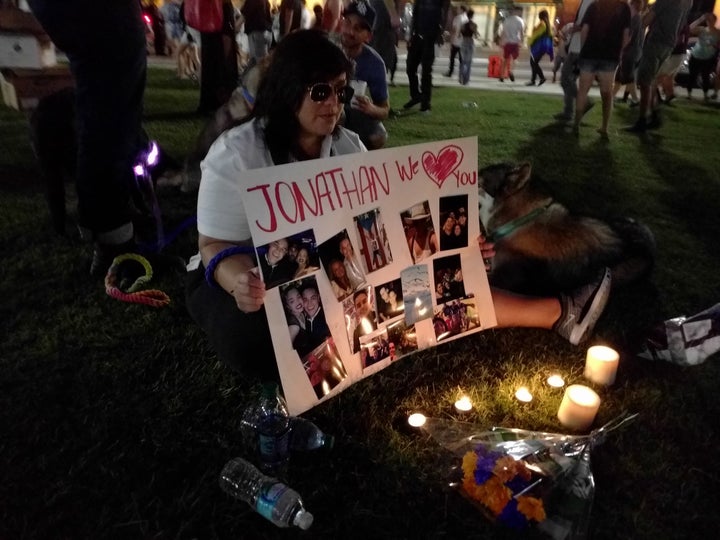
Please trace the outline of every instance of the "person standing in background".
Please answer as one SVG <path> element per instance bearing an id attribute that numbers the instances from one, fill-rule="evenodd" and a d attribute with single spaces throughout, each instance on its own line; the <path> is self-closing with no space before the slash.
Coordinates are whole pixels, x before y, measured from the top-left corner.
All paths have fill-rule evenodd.
<path id="1" fill-rule="evenodd" d="M 637 73 L 637 84 L 640 89 L 640 96 L 639 115 L 637 121 L 631 126 L 625 127 L 626 131 L 634 133 L 643 133 L 648 129 L 659 128 L 661 123 L 656 96 L 656 77 L 661 65 L 671 54 L 679 33 L 686 22 L 693 3 L 692 0 L 658 0 L 648 8 L 643 18 L 643 25 L 648 27 L 642 50 L 642 54 Z M 647 119 L 647 113 L 652 110 L 650 120 Z"/>
<path id="2" fill-rule="evenodd" d="M 302 5 L 301 20 L 300 29 L 308 29 L 312 27 L 313 22 L 313 18 L 312 14 L 308 8 L 307 9 L 307 4 L 306 0 L 302 0 Z"/>
<path id="3" fill-rule="evenodd" d="M 553 75 L 552 82 L 555 83 L 557 79 L 557 73 L 561 68 L 567 55 L 567 35 L 572 31 L 573 23 L 569 23 L 560 28 L 556 25 L 554 42 L 555 40 L 555 57 L 553 63 Z"/>
<path id="4" fill-rule="evenodd" d="M 460 50 L 463 42 L 461 31 L 462 27 L 468 21 L 467 10 L 466 6 L 462 5 L 455 7 L 453 9 L 455 15 L 452 22 L 450 41 L 451 46 L 449 61 L 449 67 L 448 72 L 444 75 L 447 77 L 453 77 L 455 59 L 457 56 L 460 65 L 462 62 L 462 55 Z"/>
<path id="5" fill-rule="evenodd" d="M 420 112 L 429 113 L 431 109 L 432 77 L 432 71 L 435 58 L 435 46 L 443 30 L 443 25 L 447 18 L 449 0 L 416 0 L 414 4 L 411 31 L 411 36 L 407 52 L 406 69 L 409 84 L 410 100 L 404 105 L 404 109 L 409 109 L 420 103 Z M 418 67 L 423 71 L 419 85 L 418 83 Z"/>
<path id="6" fill-rule="evenodd" d="M 514 82 L 515 78 L 513 73 L 514 61 L 518 58 L 520 46 L 523 43 L 525 35 L 525 24 L 523 20 L 520 16 L 522 12 L 521 8 L 513 7 L 512 14 L 507 16 L 503 22 L 499 33 L 500 43 L 503 49 L 503 55 L 499 81 L 504 83 L 504 78 L 506 73 L 511 82 Z"/>
<path id="7" fill-rule="evenodd" d="M 525 86 L 534 86 L 536 83 L 536 78 L 538 86 L 544 84 L 545 80 L 544 74 L 539 63 L 543 56 L 547 54 L 552 61 L 554 57 L 552 34 L 550 28 L 549 15 L 546 10 L 541 10 L 539 14 L 539 22 L 534 29 L 529 41 L 531 73 L 531 79 Z"/>
<path id="8" fill-rule="evenodd" d="M 623 101 L 626 101 L 629 95 L 631 99 L 630 105 L 634 106 L 638 104 L 638 99 L 636 87 L 636 73 L 642 50 L 642 39 L 643 35 L 642 18 L 641 13 L 644 6 L 644 0 L 631 0 L 629 3 L 631 15 L 630 32 L 630 41 L 622 52 L 618 69 L 616 73 L 613 91 L 613 96 L 616 96 L 620 88 L 624 85 L 625 91 Z"/>
<path id="9" fill-rule="evenodd" d="M 279 13 L 279 38 L 281 39 L 293 31 L 301 28 L 302 14 L 304 7 L 303 0 L 282 0 L 280 4 Z"/>
<path id="10" fill-rule="evenodd" d="M 268 0 L 245 0 L 241 12 L 245 20 L 244 25 L 244 30 L 248 37 L 248 41 L 250 60 L 248 67 L 251 67 L 268 54 L 271 40 L 272 18 L 270 12 L 270 6 Z"/>
<path id="11" fill-rule="evenodd" d="M 313 22 L 312 27 L 313 29 L 322 30 L 322 5 L 316 3 L 313 7 Z"/>
<path id="12" fill-rule="evenodd" d="M 575 108 L 575 103 L 577 96 L 577 79 L 579 74 L 578 61 L 582 45 L 581 40 L 581 22 L 587 9 L 596 0 L 581 0 L 580 4 L 577 11 L 574 23 L 570 30 L 567 32 L 566 37 L 569 41 L 568 48 L 568 52 L 562 67 L 560 84 L 563 90 L 563 112 L 554 115 L 554 119 L 562 123 L 566 123 L 572 120 Z M 583 114 L 587 113 L 594 105 L 589 99 L 586 103 Z"/>
<path id="13" fill-rule="evenodd" d="M 380 55 L 390 76 L 390 82 L 393 83 L 394 75 L 397 64 L 397 34 L 400 22 L 394 0 L 370 0 L 370 5 L 374 9 L 376 16 L 369 45 Z"/>
<path id="14" fill-rule="evenodd" d="M 167 39 L 167 45 L 170 52 L 170 56 L 175 56 L 179 50 L 184 31 L 184 25 L 180 16 L 181 6 L 180 0 L 167 0 L 159 10 L 162 15 L 165 22 L 165 31 Z"/>
<path id="15" fill-rule="evenodd" d="M 218 32 L 201 32 L 201 59 L 200 96 L 197 112 L 203 115 L 213 114 L 220 106 L 227 102 L 234 89 L 237 87 L 239 75 L 237 56 L 238 52 L 236 37 L 235 12 L 231 0 L 223 0 L 222 6 L 223 12 L 222 29 Z"/>
<path id="16" fill-rule="evenodd" d="M 461 29 L 461 34 L 462 42 L 460 56 L 459 81 L 461 85 L 467 85 L 469 82 L 472 62 L 474 54 L 475 44 L 475 39 L 478 35 L 477 30 L 477 26 L 473 19 L 474 11 L 471 9 L 467 9 L 467 20 Z"/>
<path id="17" fill-rule="evenodd" d="M 710 75 L 714 72 L 718 59 L 718 49 L 720 45 L 720 30 L 716 28 L 717 17 L 712 13 L 706 13 L 689 25 L 690 35 L 696 36 L 697 40 L 690 51 L 688 84 L 687 89 L 687 96 L 690 100 L 692 91 L 699 74 L 702 81 L 702 88 L 705 101 L 709 100 L 708 92 L 710 88 Z M 698 25 L 705 23 L 704 28 Z"/>
<path id="18" fill-rule="evenodd" d="M 136 182 L 132 169 L 140 133 L 147 64 L 145 29 L 139 1 L 113 2 L 99 6 L 91 0 L 67 0 L 60 2 L 49 0 L 28 0 L 31 10 L 57 47 L 67 55 L 76 86 L 77 158 L 76 181 L 79 226 L 82 238 L 94 242 L 94 249 L 90 271 L 93 276 L 104 276 L 116 255 L 135 250 L 130 187 Z"/>
<path id="19" fill-rule="evenodd" d="M 165 19 L 160 9 L 158 8 L 156 0 L 149 0 L 145 6 L 145 10 L 150 17 L 154 37 L 153 41 L 154 51 L 157 56 L 165 56 L 166 52 L 167 37 L 165 29 Z"/>
<path id="20" fill-rule="evenodd" d="M 343 0 L 325 0 L 323 6 L 322 29 L 328 33 L 331 39 L 336 42 L 339 42 L 342 20 Z"/>
<path id="21" fill-rule="evenodd" d="M 613 84 L 622 49 L 629 43 L 631 14 L 626 0 L 597 0 L 588 9 L 582 21 L 581 35 L 583 44 L 579 60 L 580 73 L 574 127 L 574 132 L 578 132 L 581 119 L 584 114 L 588 92 L 594 80 L 598 79 L 602 104 L 602 125 L 596 131 L 603 137 L 608 137 L 608 128 L 613 102 Z"/>
<path id="22" fill-rule="evenodd" d="M 676 98 L 674 89 L 676 74 L 682 65 L 687 53 L 689 38 L 689 25 L 682 26 L 678 34 L 675 46 L 669 57 L 664 61 L 659 70 L 656 78 L 658 87 L 663 93 L 664 103 L 669 105 Z M 716 77 L 716 85 L 720 82 Z"/>

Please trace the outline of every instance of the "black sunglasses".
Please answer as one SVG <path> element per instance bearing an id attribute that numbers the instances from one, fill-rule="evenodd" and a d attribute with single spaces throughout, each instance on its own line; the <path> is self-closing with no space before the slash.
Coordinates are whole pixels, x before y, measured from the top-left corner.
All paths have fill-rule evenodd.
<path id="1" fill-rule="evenodd" d="M 350 102 L 354 94 L 354 91 L 352 87 L 347 85 L 340 87 L 334 87 L 328 83 L 316 83 L 309 87 L 310 97 L 312 101 L 319 103 L 323 102 L 331 96 L 333 92 L 337 95 L 339 102 L 346 104 Z"/>

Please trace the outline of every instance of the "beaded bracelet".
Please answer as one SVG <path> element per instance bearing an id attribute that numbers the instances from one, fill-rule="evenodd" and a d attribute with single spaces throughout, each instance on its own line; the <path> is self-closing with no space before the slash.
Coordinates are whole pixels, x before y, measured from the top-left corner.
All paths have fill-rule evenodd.
<path id="1" fill-rule="evenodd" d="M 161 307 L 170 303 L 170 299 L 163 291 L 157 290 L 145 290 L 139 291 L 139 289 L 150 281 L 153 275 L 153 271 L 151 266 L 147 259 L 137 254 L 132 253 L 128 253 L 119 256 L 114 259 L 105 277 L 105 286 L 106 294 L 118 300 L 133 303 L 137 303 L 147 305 L 154 307 Z M 141 264 L 145 271 L 145 275 L 140 277 L 128 288 L 127 292 L 123 291 L 116 285 L 117 277 L 117 272 L 120 264 L 128 260 L 132 260 Z"/>
<path id="2" fill-rule="evenodd" d="M 247 246 L 232 246 L 221 251 L 214 256 L 207 265 L 205 273 L 205 279 L 208 284 L 209 285 L 216 288 L 220 288 L 215 279 L 214 276 L 215 271 L 219 263 L 226 258 L 238 254 L 254 254 L 254 248 Z"/>

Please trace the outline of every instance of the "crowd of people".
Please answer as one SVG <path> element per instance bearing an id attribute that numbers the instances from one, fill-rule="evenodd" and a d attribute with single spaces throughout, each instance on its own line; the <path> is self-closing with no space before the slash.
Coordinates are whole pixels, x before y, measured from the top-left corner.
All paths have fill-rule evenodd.
<path id="1" fill-rule="evenodd" d="M 368 151 L 385 146 L 388 135 L 384 122 L 390 111 L 388 86 L 397 67 L 397 37 L 401 22 L 398 4 L 376 0 L 325 1 L 312 17 L 302 0 L 282 0 L 274 18 L 267 0 L 246 0 L 241 12 L 252 64 L 268 58 L 248 115 L 218 138 L 203 162 L 197 209 L 199 261 L 188 274 L 187 307 L 194 320 L 204 329 L 220 360 L 243 373 L 262 378 L 278 378 L 264 305 L 266 288 L 302 278 L 304 287 L 283 290 L 291 335 L 306 352 L 330 337 L 313 274 L 321 265 L 311 247 L 280 238 L 259 250 L 256 261 L 242 200 L 244 171 L 293 162 Z M 108 267 L 115 254 L 135 249 L 128 188 L 132 181 L 131 156 L 140 126 L 146 66 L 145 35 L 139 3 L 130 2 L 100 11 L 113 23 L 103 24 L 101 58 L 86 44 L 101 39 L 86 21 L 73 18 L 86 4 L 78 0 L 59 6 L 45 0 L 28 0 L 33 11 L 55 43 L 67 54 L 78 86 L 79 152 L 78 156 L 79 220 L 95 246 L 94 271 Z M 671 72 L 679 44 L 696 37 L 690 61 L 691 76 L 701 76 L 704 95 L 710 100 L 710 73 L 715 69 L 720 33 L 712 13 L 686 24 L 691 0 L 659 0 L 647 7 L 642 0 L 581 0 L 574 23 L 554 31 L 567 47 L 553 73 L 560 69 L 565 106 L 556 119 L 572 123 L 576 131 L 592 104 L 586 99 L 589 87 L 597 79 L 604 109 L 600 133 L 606 136 L 617 83 L 639 88 L 638 119 L 629 131 L 640 132 L 660 125 L 656 87 Z M 497 289 L 491 291 L 499 327 L 531 327 L 553 329 L 574 344 L 585 340 L 607 303 L 611 277 L 606 270 L 593 283 L 560 297 L 530 298 Z M 423 113 L 431 110 L 433 62 L 450 6 L 448 1 L 415 0 L 407 35 L 408 110 L 418 105 Z M 403 217 L 408 247 L 415 264 L 442 250 L 469 246 L 464 212 L 446 212 L 440 231 L 433 228 L 426 202 L 411 208 Z M 348 240 L 330 269 L 338 300 L 352 297 L 358 317 L 370 321 L 372 327 L 399 313 L 398 292 L 392 285 L 380 290 L 382 313 L 373 311 L 362 273 Z M 461 84 L 467 84 L 477 30 L 471 10 L 458 5 L 452 24 L 450 76 L 458 59 Z M 514 80 L 514 63 L 526 38 L 523 18 L 512 12 L 497 31 L 503 60 L 500 80 Z M 541 85 L 546 78 L 539 64 L 542 55 L 552 55 L 553 29 L 546 11 L 540 11 L 538 24 L 530 35 L 532 83 Z M 158 13 L 166 19 L 169 50 L 180 51 L 183 38 L 176 19 L 182 8 L 171 0 Z M 216 108 L 227 96 L 228 79 L 216 80 L 206 106 Z M 495 246 L 482 236 L 476 241 L 484 259 L 492 260 Z M 440 277 L 443 284 L 462 283 L 459 268 Z M 228 59 L 226 34 L 217 35 L 218 57 Z M 362 330 L 358 323 L 352 346 L 357 351 Z M 231 34 L 237 32 L 233 11 L 222 15 L 232 20 Z M 201 35 L 201 50 L 213 41 Z M 438 298 L 448 297 L 448 291 L 437 289 Z M 667 101 L 675 95 L 663 90 Z"/>

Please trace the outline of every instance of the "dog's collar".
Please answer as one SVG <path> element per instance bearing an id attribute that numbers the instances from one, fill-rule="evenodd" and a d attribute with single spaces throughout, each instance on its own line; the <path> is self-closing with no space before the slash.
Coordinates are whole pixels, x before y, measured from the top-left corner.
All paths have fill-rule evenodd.
<path id="1" fill-rule="evenodd" d="M 247 103 L 250 107 L 253 107 L 255 102 L 255 97 L 243 84 L 241 87 L 241 92 L 243 97 Z"/>
<path id="2" fill-rule="evenodd" d="M 536 208 L 527 214 L 526 214 L 508 222 L 499 227 L 489 235 L 488 240 L 491 242 L 495 242 L 511 234 L 521 227 L 531 222 L 543 213 L 549 208 L 553 201 L 551 199 L 546 205 Z"/>

